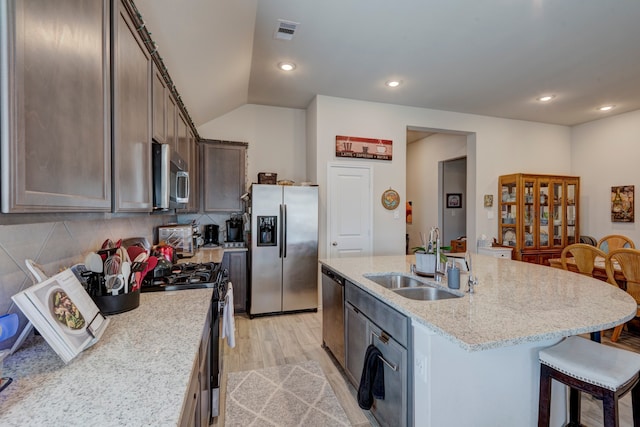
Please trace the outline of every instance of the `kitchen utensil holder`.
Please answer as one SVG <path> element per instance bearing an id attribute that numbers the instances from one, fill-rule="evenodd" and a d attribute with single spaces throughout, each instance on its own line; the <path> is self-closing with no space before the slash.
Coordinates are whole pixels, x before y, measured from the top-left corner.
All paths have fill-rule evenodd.
<path id="1" fill-rule="evenodd" d="M 92 298 L 102 313 L 106 315 L 118 314 L 132 310 L 138 307 L 140 302 L 140 291 L 136 290 L 125 294 L 98 296 L 92 296 Z"/>

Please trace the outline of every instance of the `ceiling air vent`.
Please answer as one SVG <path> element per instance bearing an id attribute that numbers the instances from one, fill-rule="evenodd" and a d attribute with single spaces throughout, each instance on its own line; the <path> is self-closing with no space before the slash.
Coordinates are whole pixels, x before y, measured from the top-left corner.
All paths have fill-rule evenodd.
<path id="1" fill-rule="evenodd" d="M 278 23 L 274 37 L 275 39 L 286 40 L 292 40 L 295 33 L 299 25 L 300 24 L 296 22 L 278 19 Z"/>

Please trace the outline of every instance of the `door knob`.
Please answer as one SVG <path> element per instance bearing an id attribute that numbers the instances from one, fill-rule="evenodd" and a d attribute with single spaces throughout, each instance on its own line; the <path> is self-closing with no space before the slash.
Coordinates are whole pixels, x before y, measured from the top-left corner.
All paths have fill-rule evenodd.
<path id="1" fill-rule="evenodd" d="M 333 243 L 332 241 L 332 246 L 337 246 L 338 244 L 338 243 L 334 241 Z"/>

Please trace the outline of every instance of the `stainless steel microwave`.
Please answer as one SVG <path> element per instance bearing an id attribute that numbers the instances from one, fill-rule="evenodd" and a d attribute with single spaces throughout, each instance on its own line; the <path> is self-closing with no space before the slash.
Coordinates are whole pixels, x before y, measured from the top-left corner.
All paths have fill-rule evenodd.
<path id="1" fill-rule="evenodd" d="M 168 144 L 160 144 L 153 142 L 152 147 L 153 185 L 153 192 L 154 210 L 166 210 L 180 208 L 184 208 L 189 200 L 189 174 L 187 170 L 187 164 Z"/>

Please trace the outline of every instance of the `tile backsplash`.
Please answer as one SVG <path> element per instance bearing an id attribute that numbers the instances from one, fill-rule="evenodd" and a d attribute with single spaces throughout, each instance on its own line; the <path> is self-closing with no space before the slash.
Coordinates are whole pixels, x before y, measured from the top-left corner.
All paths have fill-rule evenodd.
<path id="1" fill-rule="evenodd" d="M 0 315 L 14 312 L 19 313 L 21 330 L 26 323 L 26 319 L 12 301 L 11 296 L 34 283 L 25 265 L 25 259 L 31 259 L 41 265 L 46 273 L 52 275 L 83 260 L 87 253 L 98 250 L 107 238 L 114 240 L 131 237 L 145 237 L 153 244 L 155 227 L 177 221 L 175 216 L 160 216 L 149 215 L 105 220 L 69 221 L 16 225 L 0 225 Z M 0 343 L 0 349 L 11 348 L 16 336 Z"/>

